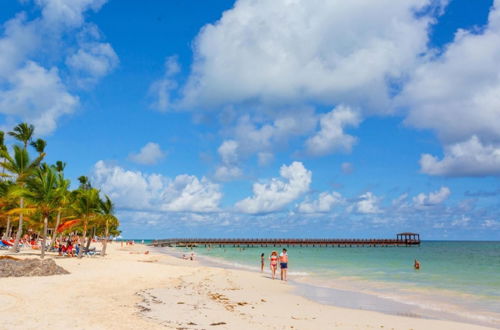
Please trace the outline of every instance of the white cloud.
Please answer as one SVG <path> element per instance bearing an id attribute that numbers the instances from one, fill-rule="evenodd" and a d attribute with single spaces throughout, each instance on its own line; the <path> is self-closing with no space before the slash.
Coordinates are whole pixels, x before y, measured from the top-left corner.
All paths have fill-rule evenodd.
<path id="1" fill-rule="evenodd" d="M 118 166 L 108 164 L 99 160 L 94 167 L 92 175 L 92 181 L 94 185 L 110 196 L 119 208 L 127 208 L 137 210 L 168 211 L 177 212 L 214 212 L 219 210 L 219 203 L 222 196 L 219 185 L 213 183 L 203 177 L 201 180 L 194 176 L 185 174 L 177 176 L 173 179 L 157 174 L 147 174 L 137 171 L 126 170 Z"/>
<path id="2" fill-rule="evenodd" d="M 35 125 L 38 133 L 45 134 L 54 130 L 57 126 L 56 122 L 60 116 L 72 113 L 79 102 L 78 97 L 74 96 L 69 93 L 59 77 L 58 70 L 55 68 L 48 70 L 33 62 L 27 62 L 25 66 L 16 70 L 13 74 L 9 76 L 10 87 L 5 89 L 0 89 L 0 112 L 9 116 L 15 116 L 29 121 Z"/>
<path id="3" fill-rule="evenodd" d="M 340 193 L 336 192 L 329 193 L 323 192 L 319 194 L 318 199 L 312 201 L 306 200 L 299 204 L 298 211 L 302 213 L 323 213 L 330 212 L 333 207 L 338 204 L 342 203 L 344 199 L 343 198 Z"/>
<path id="4" fill-rule="evenodd" d="M 133 153 L 128 156 L 130 160 L 139 164 L 148 165 L 152 165 L 156 164 L 166 156 L 166 152 L 162 151 L 160 145 L 156 143 L 149 142 L 140 149 L 139 153 Z"/>
<path id="5" fill-rule="evenodd" d="M 445 148 L 444 158 L 440 160 L 436 157 L 429 154 L 423 154 L 420 160 L 421 172 L 431 175 L 456 176 L 473 176 L 500 175 L 500 145 L 483 145 L 477 136 L 472 136 L 469 140 L 464 142 L 450 145 Z"/>
<path id="6" fill-rule="evenodd" d="M 406 123 L 414 127 L 434 130 L 445 146 L 445 157 L 441 162 L 431 155 L 424 155 L 421 160 L 423 172 L 435 175 L 499 175 L 498 162 L 498 151 L 500 147 L 500 65 L 500 1 L 496 0 L 489 14 L 488 24 L 483 29 L 458 30 L 453 41 L 447 45 L 442 54 L 427 59 L 410 75 L 410 79 L 398 99 L 398 103 L 409 109 Z M 474 149 L 472 155 L 460 154 L 464 149 Z"/>
<path id="7" fill-rule="evenodd" d="M 219 165 L 216 169 L 214 176 L 215 179 L 221 181 L 230 181 L 238 178 L 242 176 L 244 174 L 243 173 L 240 167 L 229 165 Z"/>
<path id="8" fill-rule="evenodd" d="M 272 105 L 302 103 L 314 100 L 330 105 L 342 103 L 359 105 L 370 104 L 370 111 L 388 112 L 390 81 L 401 78 L 402 74 L 414 66 L 420 54 L 426 50 L 429 24 L 433 23 L 433 14 L 415 15 L 415 11 L 420 11 L 436 1 L 428 0 L 393 1 L 389 0 L 374 1 L 368 0 L 349 2 L 338 0 L 296 1 L 282 0 L 268 1 L 238 0 L 232 9 L 225 12 L 220 20 L 201 29 L 194 45 L 194 63 L 187 83 L 182 90 L 184 107 L 216 107 L 221 105 L 254 102 Z"/>
<path id="9" fill-rule="evenodd" d="M 232 140 L 225 140 L 218 149 L 218 152 L 221 158 L 223 163 L 230 164 L 239 162 L 238 161 L 238 153 L 237 155 L 238 144 L 236 141 Z"/>
<path id="10" fill-rule="evenodd" d="M 5 22 L 0 41 L 0 114 L 5 114 L 7 123 L 22 120 L 35 124 L 38 133 L 47 134 L 54 130 L 60 117 L 74 112 L 79 103 L 77 95 L 69 92 L 66 70 L 78 67 L 79 73 L 90 74 L 94 81 L 108 73 L 117 61 L 117 57 L 110 45 L 98 42 L 100 37 L 95 33 L 87 38 L 88 44 L 85 48 L 74 47 L 75 36 L 92 25 L 84 21 L 84 13 L 89 10 L 98 10 L 106 2 L 101 0 L 79 0 L 71 1 L 49 0 L 38 0 L 34 3 L 41 8 L 41 16 L 28 20 L 24 12 Z M 65 67 L 64 62 L 66 56 L 70 56 Z M 90 65 L 91 56 L 95 61 Z M 97 26 L 92 29 L 97 31 Z"/>
<path id="11" fill-rule="evenodd" d="M 304 167 L 301 162 L 293 162 L 290 166 L 283 165 L 280 169 L 280 175 L 285 181 L 275 178 L 266 183 L 253 183 L 253 196 L 244 199 L 236 203 L 236 208 L 242 212 L 251 214 L 266 213 L 282 210 L 287 205 L 309 190 L 309 186 L 312 178 L 312 173 Z"/>
<path id="12" fill-rule="evenodd" d="M 171 56 L 166 58 L 164 66 L 164 73 L 162 78 L 157 80 L 151 84 L 149 91 L 150 96 L 152 99 L 151 108 L 161 111 L 166 111 L 171 110 L 172 106 L 173 106 L 171 98 L 171 92 L 176 89 L 178 85 L 174 79 L 175 75 L 180 72 L 180 66 L 178 60 L 176 56 Z"/>
<path id="13" fill-rule="evenodd" d="M 216 170 L 215 175 L 215 179 L 222 181 L 228 181 L 239 177 L 242 175 L 242 171 L 238 165 L 239 160 L 238 151 L 238 142 L 231 140 L 225 140 L 218 149 L 218 152 L 222 162 Z"/>
<path id="14" fill-rule="evenodd" d="M 462 214 L 461 218 L 455 219 L 455 220 L 451 222 L 451 226 L 457 227 L 455 226 L 462 227 L 467 227 L 470 222 L 471 218 L 467 216 L 463 215 Z"/>
<path id="15" fill-rule="evenodd" d="M 350 210 L 363 214 L 375 214 L 383 212 L 379 207 L 379 203 L 381 199 L 375 195 L 371 192 L 366 192 L 359 197 L 355 204 L 351 206 Z"/>
<path id="16" fill-rule="evenodd" d="M 321 116 L 320 123 L 320 131 L 306 141 L 308 153 L 315 155 L 323 155 L 338 151 L 350 152 L 356 141 L 355 137 L 348 135 L 344 133 L 344 128 L 348 126 L 352 126 L 356 127 L 360 121 L 359 115 L 350 108 L 342 105 L 337 107 L 327 114 Z"/>
<path id="17" fill-rule="evenodd" d="M 36 2 L 42 9 L 42 15 L 45 22 L 55 28 L 61 25 L 72 27 L 76 27 L 81 26 L 84 22 L 84 12 L 88 10 L 98 11 L 108 0 L 74 0 L 70 1 L 58 0 L 36 0 Z"/>
<path id="18" fill-rule="evenodd" d="M 500 229 L 500 222 L 490 219 L 486 219 L 482 224 L 481 226 L 484 228 L 492 229 L 496 229 L 496 228 Z"/>
<path id="19" fill-rule="evenodd" d="M 441 187 L 438 191 L 432 192 L 427 195 L 423 193 L 419 194 L 413 198 L 413 201 L 415 208 L 420 209 L 425 209 L 425 208 L 441 204 L 450 196 L 451 192 L 448 187 Z"/>
<path id="20" fill-rule="evenodd" d="M 67 58 L 66 63 L 70 68 L 76 72 L 81 85 L 84 86 L 95 84 L 100 79 L 110 73 L 119 63 L 118 57 L 109 43 L 100 43 L 95 42 L 91 43 L 85 44 L 76 53 Z"/>
<path id="21" fill-rule="evenodd" d="M 304 136 L 310 134 L 315 128 L 317 122 L 317 118 L 312 108 L 302 108 L 298 109 L 290 109 L 285 113 L 279 114 L 269 123 L 261 124 L 252 120 L 248 115 L 241 116 L 233 130 L 230 132 L 239 145 L 239 152 L 243 155 L 250 155 L 256 153 L 271 153 L 275 149 L 286 144 L 290 139 Z"/>

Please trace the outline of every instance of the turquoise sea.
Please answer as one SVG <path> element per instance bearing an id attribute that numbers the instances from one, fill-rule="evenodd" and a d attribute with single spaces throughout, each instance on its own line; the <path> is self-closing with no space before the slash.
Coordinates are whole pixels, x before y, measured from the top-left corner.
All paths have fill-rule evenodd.
<path id="1" fill-rule="evenodd" d="M 500 328 L 500 241 L 489 242 L 467 241 L 425 241 L 418 247 L 323 247 L 319 248 L 307 247 L 288 247 L 290 280 L 297 285 L 299 293 L 322 302 L 346 306 L 345 301 L 350 301 L 346 307 L 380 310 L 386 312 L 421 317 L 451 319 L 492 326 Z M 260 254 L 264 252 L 267 258 L 273 249 L 280 252 L 282 247 L 218 248 L 208 248 L 200 247 L 193 250 L 205 262 L 225 267 L 241 268 L 260 272 Z M 420 270 L 413 270 L 413 259 L 418 259 L 422 265 Z M 179 249 L 177 253 L 192 252 L 187 249 Z M 267 261 L 265 271 L 269 273 Z"/>

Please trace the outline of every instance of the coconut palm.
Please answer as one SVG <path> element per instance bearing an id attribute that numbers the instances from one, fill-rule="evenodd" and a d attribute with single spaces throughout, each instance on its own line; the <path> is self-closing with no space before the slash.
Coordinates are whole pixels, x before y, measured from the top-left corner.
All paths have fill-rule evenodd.
<path id="1" fill-rule="evenodd" d="M 56 161 L 55 166 L 56 171 L 61 174 L 64 170 L 66 166 L 66 163 L 61 161 Z"/>
<path id="2" fill-rule="evenodd" d="M 87 236 L 87 231 L 90 223 L 95 218 L 99 211 L 99 191 L 96 189 L 79 189 L 75 191 L 74 190 L 73 195 L 74 201 L 72 205 L 72 210 L 77 217 L 81 219 L 83 227 L 83 232 L 82 241 L 84 244 Z M 80 259 L 83 255 L 83 246 L 80 250 L 79 255 Z M 90 237 L 88 242 L 90 244 Z"/>
<path id="3" fill-rule="evenodd" d="M 104 238 L 102 251 L 100 255 L 104 256 L 106 252 L 107 242 L 109 238 L 110 232 L 110 228 L 117 228 L 119 224 L 118 219 L 113 215 L 114 211 L 114 205 L 110 198 L 106 194 L 104 200 L 99 200 L 99 206 L 101 214 L 100 213 L 99 218 L 104 225 Z"/>
<path id="4" fill-rule="evenodd" d="M 0 166 L 8 171 L 14 176 L 16 185 L 20 188 L 24 187 L 27 181 L 35 172 L 38 168 L 45 155 L 45 153 L 40 154 L 37 158 L 32 161 L 30 160 L 30 156 L 26 148 L 16 145 L 13 147 L 14 157 L 12 157 L 6 149 L 0 149 L 0 156 L 5 159 L 0 164 Z M 13 249 L 18 252 L 20 237 L 21 239 L 23 224 L 23 212 L 21 211 L 19 215 L 19 227 L 16 236 Z M 24 196 L 19 196 L 19 207 L 22 211 L 24 207 Z"/>
<path id="5" fill-rule="evenodd" d="M 10 235 L 12 228 L 12 215 L 6 213 L 17 206 L 16 205 L 14 200 L 15 198 L 12 193 L 14 184 L 9 181 L 4 181 L 0 183 L 0 216 L 6 220 L 6 227 L 1 239 L 7 239 Z"/>
<path id="6" fill-rule="evenodd" d="M 27 201 L 35 207 L 43 220 L 43 231 L 41 251 L 41 258 L 44 259 L 47 234 L 48 220 L 56 211 L 59 205 L 59 202 L 61 195 L 59 191 L 57 174 L 55 172 L 51 167 L 44 167 L 38 169 L 33 177 L 27 180 L 23 194 Z"/>
<path id="7" fill-rule="evenodd" d="M 71 201 L 70 196 L 69 189 L 70 181 L 65 179 L 62 172 L 58 172 L 57 177 L 57 187 L 59 196 L 57 210 L 56 222 L 52 236 L 52 244 L 54 246 L 57 233 L 57 229 L 60 224 L 61 220 L 62 213 L 69 207 Z M 57 165 L 55 168 L 58 169 Z"/>
<path id="8" fill-rule="evenodd" d="M 40 154 L 44 153 L 45 149 L 47 144 L 45 140 L 41 139 L 38 139 L 32 142 L 31 141 L 31 146 L 35 148 L 36 151 Z"/>
<path id="9" fill-rule="evenodd" d="M 19 141 L 23 143 L 25 149 L 26 149 L 28 144 L 31 140 L 35 130 L 34 126 L 26 123 L 19 123 L 11 132 L 7 133 L 12 136 Z"/>

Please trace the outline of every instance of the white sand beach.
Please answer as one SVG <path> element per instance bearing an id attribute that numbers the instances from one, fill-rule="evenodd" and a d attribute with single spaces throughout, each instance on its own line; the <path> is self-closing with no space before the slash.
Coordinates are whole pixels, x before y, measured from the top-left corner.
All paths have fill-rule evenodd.
<path id="1" fill-rule="evenodd" d="M 106 257 L 66 258 L 55 257 L 56 263 L 72 274 L 41 277 L 0 278 L 0 329 L 52 329 L 59 328 L 82 329 L 285 329 L 483 329 L 487 328 L 470 324 L 392 315 L 368 311 L 343 308 L 320 304 L 295 294 L 291 284 L 268 278 L 268 275 L 244 271 L 202 266 L 197 262 L 153 253 L 143 254 L 148 248 L 141 245 L 122 247 L 118 244 L 111 244 L 108 248 L 109 253 Z M 39 257 L 25 252 L 18 257 Z"/>

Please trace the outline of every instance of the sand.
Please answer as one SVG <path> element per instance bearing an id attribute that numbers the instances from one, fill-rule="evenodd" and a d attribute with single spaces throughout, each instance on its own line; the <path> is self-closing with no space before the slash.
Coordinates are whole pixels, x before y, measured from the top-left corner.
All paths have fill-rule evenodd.
<path id="1" fill-rule="evenodd" d="M 109 255 L 105 257 L 63 258 L 54 256 L 57 264 L 68 270 L 71 274 L 42 277 L 0 278 L 0 329 L 174 329 L 427 329 L 488 329 L 470 324 L 391 315 L 375 312 L 343 308 L 320 304 L 295 294 L 291 284 L 271 279 L 265 274 L 203 266 L 196 262 L 153 253 L 144 254 L 148 247 L 139 245 L 123 247 L 116 243 L 108 246 Z M 1 250 L 0 255 L 7 253 Z"/>

